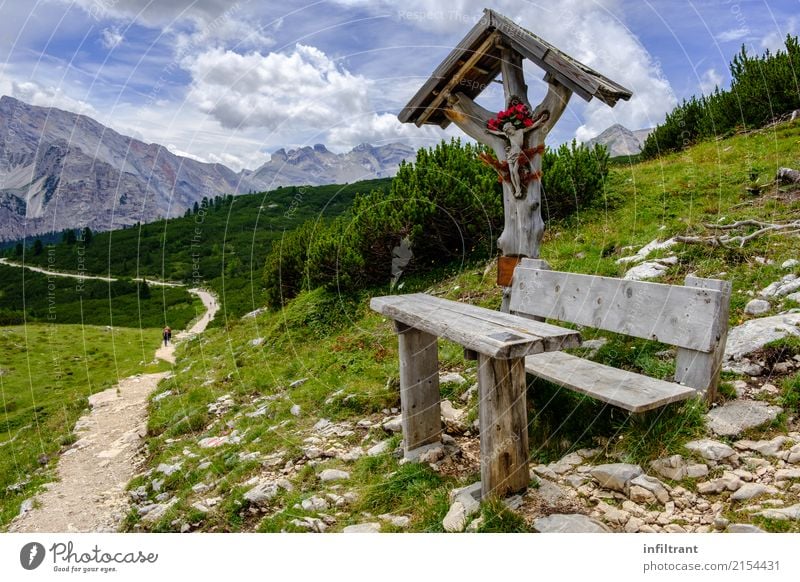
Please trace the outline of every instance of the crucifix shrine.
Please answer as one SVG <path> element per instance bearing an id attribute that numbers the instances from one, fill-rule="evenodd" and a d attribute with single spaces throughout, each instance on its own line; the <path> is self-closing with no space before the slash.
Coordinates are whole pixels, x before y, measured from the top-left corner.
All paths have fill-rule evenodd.
<path id="1" fill-rule="evenodd" d="M 595 97 L 612 107 L 621 99 L 629 100 L 632 92 L 577 61 L 507 18 L 489 9 L 484 9 L 484 15 L 433 73 L 398 116 L 401 122 L 446 126 L 452 122 L 473 139 L 490 147 L 495 155 L 486 154 L 481 157 L 497 171 L 503 187 L 504 228 L 497 242 L 501 255 L 498 266 L 498 284 L 504 287 L 502 311 L 508 311 L 512 272 L 522 257 L 538 258 L 544 227 L 541 211 L 541 171 L 545 137 L 559 119 L 573 93 L 588 101 Z M 522 68 L 523 59 L 528 59 L 544 70 L 548 90 L 543 100 L 535 107 L 530 106 Z M 506 109 L 494 114 L 473 101 L 498 75 L 502 76 Z"/>

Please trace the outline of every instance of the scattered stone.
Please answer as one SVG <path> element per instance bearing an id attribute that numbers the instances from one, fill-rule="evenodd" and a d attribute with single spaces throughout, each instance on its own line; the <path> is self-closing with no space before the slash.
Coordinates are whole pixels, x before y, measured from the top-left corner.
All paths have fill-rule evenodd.
<path id="1" fill-rule="evenodd" d="M 350 478 L 350 473 L 342 470 L 334 469 L 326 469 L 321 472 L 319 476 L 321 481 L 326 482 L 337 481 L 342 480 L 346 480 Z"/>
<path id="2" fill-rule="evenodd" d="M 446 451 L 441 443 L 436 442 L 421 446 L 406 453 L 404 458 L 409 462 L 426 462 L 422 461 L 423 455 L 426 458 L 433 458 L 435 457 L 442 458 Z M 426 456 L 431 450 L 436 451 L 430 455 L 432 456 Z M 439 451 L 441 448 L 441 454 Z"/>
<path id="3" fill-rule="evenodd" d="M 446 456 L 446 449 L 442 444 L 428 448 L 419 454 L 417 458 L 418 462 L 430 464 L 438 462 Z"/>
<path id="4" fill-rule="evenodd" d="M 392 526 L 400 528 L 406 528 L 410 523 L 410 519 L 408 516 L 400 515 L 401 516 L 390 514 L 383 514 L 378 516 L 379 518 L 389 522 Z"/>
<path id="5" fill-rule="evenodd" d="M 477 394 L 478 390 L 478 385 L 479 384 L 475 383 L 463 393 L 461 395 L 459 398 L 462 402 L 467 403 L 473 395 Z"/>
<path id="6" fill-rule="evenodd" d="M 250 345 L 254 347 L 257 347 L 261 345 L 265 340 L 265 338 L 261 337 L 254 339 L 250 341 Z"/>
<path id="7" fill-rule="evenodd" d="M 302 500 L 301 505 L 302 509 L 306 511 L 315 512 L 323 511 L 329 508 L 329 505 L 328 501 L 321 497 L 317 496 L 312 496 L 312 497 Z"/>
<path id="8" fill-rule="evenodd" d="M 648 243 L 633 255 L 621 258 L 616 260 L 616 264 L 623 264 L 638 263 L 645 260 L 653 251 L 669 249 L 677 243 L 673 237 L 662 242 L 660 242 L 656 239 Z"/>
<path id="9" fill-rule="evenodd" d="M 20 506 L 20 510 L 18 515 L 21 516 L 33 510 L 34 508 L 34 499 L 30 498 L 23 501 Z"/>
<path id="10" fill-rule="evenodd" d="M 455 372 L 447 372 L 445 373 L 440 373 L 439 378 L 439 383 L 441 384 L 454 383 L 460 385 L 464 384 L 468 381 L 460 374 Z"/>
<path id="11" fill-rule="evenodd" d="M 390 439 L 386 439 L 374 445 L 367 450 L 367 455 L 371 457 L 380 455 L 385 454 L 389 452 L 390 443 Z"/>
<path id="12" fill-rule="evenodd" d="M 207 513 L 211 510 L 200 502 L 196 502 L 191 505 L 191 507 L 202 513 Z"/>
<path id="13" fill-rule="evenodd" d="M 165 476 L 169 476 L 177 472 L 181 469 L 181 463 L 177 463 L 172 465 L 164 463 L 157 465 L 156 471 L 165 475 Z"/>
<path id="14" fill-rule="evenodd" d="M 768 343 L 791 335 L 800 336 L 800 313 L 788 313 L 763 318 L 753 319 L 731 329 L 728 335 L 724 359 L 737 361 L 761 348 Z M 800 279 L 797 283 L 800 287 Z"/>
<path id="15" fill-rule="evenodd" d="M 581 514 L 552 514 L 548 516 L 539 518 L 534 521 L 533 527 L 537 532 L 544 533 L 606 533 L 610 531 L 607 526 L 598 521 Z"/>
<path id="16" fill-rule="evenodd" d="M 781 454 L 781 458 L 787 462 L 791 464 L 800 463 L 800 442 L 787 451 L 785 451 Z"/>
<path id="17" fill-rule="evenodd" d="M 629 484 L 632 492 L 634 486 L 635 487 L 645 490 L 661 503 L 666 503 L 671 499 L 666 485 L 656 478 L 645 474 L 641 474 L 630 480 Z M 631 499 L 636 502 L 633 498 L 633 494 L 631 492 Z"/>
<path id="18" fill-rule="evenodd" d="M 768 301 L 761 299 L 753 299 L 747 303 L 744 309 L 744 313 L 751 315 L 762 315 L 768 312 L 771 308 L 771 307 Z"/>
<path id="19" fill-rule="evenodd" d="M 800 303 L 800 292 L 796 292 L 794 293 L 789 294 L 784 297 L 788 300 Z"/>
<path id="20" fill-rule="evenodd" d="M 379 523 L 375 522 L 368 522 L 360 524 L 348 526 L 343 529 L 343 533 L 376 533 L 380 532 L 381 527 Z"/>
<path id="21" fill-rule="evenodd" d="M 214 437 L 207 437 L 202 439 L 198 441 L 198 445 L 202 448 L 215 448 L 232 442 L 229 436 L 216 436 Z"/>
<path id="22" fill-rule="evenodd" d="M 708 420 L 707 424 L 711 431 L 720 436 L 735 436 L 751 428 L 757 427 L 774 420 L 783 409 L 777 406 L 773 406 L 761 401 L 747 400 L 734 400 L 711 410 L 706 416 Z"/>
<path id="23" fill-rule="evenodd" d="M 650 463 L 651 468 L 665 478 L 675 481 L 679 481 L 687 477 L 687 464 L 681 455 L 675 455 L 655 460 Z"/>
<path id="24" fill-rule="evenodd" d="M 309 378 L 305 377 L 294 381 L 289 384 L 289 388 L 296 388 L 301 386 L 308 381 Z"/>
<path id="25" fill-rule="evenodd" d="M 685 533 L 688 531 L 679 524 L 671 523 L 664 526 L 664 531 L 668 533 Z"/>
<path id="26" fill-rule="evenodd" d="M 785 443 L 789 440 L 786 436 L 781 435 L 769 440 L 751 441 L 753 440 L 739 440 L 734 443 L 734 447 L 739 450 L 748 450 L 755 451 L 765 456 L 772 457 L 776 457 L 783 447 Z"/>
<path id="27" fill-rule="evenodd" d="M 800 289 L 800 279 L 794 274 L 787 274 L 778 281 L 774 282 L 761 291 L 759 295 L 763 297 L 781 297 L 797 291 Z"/>
<path id="28" fill-rule="evenodd" d="M 641 527 L 645 526 L 645 522 L 640 518 L 631 515 L 623 530 L 628 533 L 635 533 L 639 532 Z"/>
<path id="29" fill-rule="evenodd" d="M 636 477 L 643 473 L 641 466 L 623 463 L 615 463 L 596 466 L 591 470 L 591 474 L 598 482 L 603 487 L 617 491 L 624 492 L 629 482 Z"/>
<path id="30" fill-rule="evenodd" d="M 733 457 L 736 453 L 734 449 L 724 443 L 710 439 L 701 439 L 699 440 L 691 441 L 685 444 L 686 448 L 701 455 L 705 459 L 713 461 L 721 461 Z"/>
<path id="31" fill-rule="evenodd" d="M 571 498 L 567 491 L 555 483 L 547 479 L 540 479 L 538 488 L 531 490 L 531 494 L 543 500 L 547 506 L 552 507 L 567 503 Z M 585 476 L 571 475 L 567 477 L 567 482 L 571 476 L 580 480 L 579 484 L 569 483 L 576 488 L 583 484 L 589 477 Z"/>
<path id="32" fill-rule="evenodd" d="M 735 501 L 749 500 L 762 495 L 768 492 L 770 488 L 765 485 L 758 483 L 745 483 L 731 495 L 731 499 Z"/>
<path id="33" fill-rule="evenodd" d="M 800 503 L 788 507 L 776 509 L 767 509 L 757 514 L 766 518 L 780 520 L 800 520 Z"/>
<path id="34" fill-rule="evenodd" d="M 264 506 L 278 494 L 278 484 L 272 481 L 265 481 L 258 484 L 246 492 L 243 497 L 246 500 L 253 505 L 260 506 Z"/>
<path id="35" fill-rule="evenodd" d="M 758 527 L 751 524 L 737 524 L 729 524 L 725 531 L 728 533 L 766 533 L 765 531 Z"/>
<path id="36" fill-rule="evenodd" d="M 456 500 L 451 505 L 443 521 L 443 526 L 446 532 L 460 532 L 464 530 L 467 518 L 465 505 L 460 500 Z"/>
<path id="37" fill-rule="evenodd" d="M 604 337 L 600 337 L 595 339 L 587 340 L 582 343 L 580 347 L 584 349 L 588 349 L 596 352 L 608 343 L 608 339 Z"/>
<path id="38" fill-rule="evenodd" d="M 211 487 L 205 483 L 197 483 L 191 488 L 194 493 L 201 494 L 209 490 Z"/>
<path id="39" fill-rule="evenodd" d="M 800 479 L 800 468 L 792 468 L 788 469 L 780 469 L 775 472 L 775 480 L 778 481 L 792 479 Z"/>
<path id="40" fill-rule="evenodd" d="M 382 426 L 385 431 L 393 433 L 398 433 L 402 432 L 402 420 L 401 416 L 397 416 L 386 420 Z"/>
<path id="41" fill-rule="evenodd" d="M 483 516 L 480 516 L 470 522 L 465 531 L 469 533 L 478 533 L 483 525 L 484 521 Z"/>
<path id="42" fill-rule="evenodd" d="M 725 530 L 729 526 L 730 522 L 728 519 L 721 516 L 718 516 L 714 518 L 713 524 L 715 528 L 720 531 Z"/>
<path id="43" fill-rule="evenodd" d="M 172 506 L 176 504 L 178 500 L 177 498 L 172 498 L 171 500 L 165 503 L 153 504 L 147 507 L 146 513 L 142 516 L 141 521 L 147 523 L 154 523 L 160 520 Z M 141 515 L 141 508 L 140 513 Z"/>
<path id="44" fill-rule="evenodd" d="M 295 416 L 300 416 L 301 412 L 301 408 L 299 405 L 295 404 L 290 408 L 290 413 Z"/>
<path id="45" fill-rule="evenodd" d="M 294 519 L 288 522 L 297 527 L 319 533 L 323 533 L 327 530 L 328 526 L 322 519 L 310 517 L 302 517 L 304 518 Z"/>
<path id="46" fill-rule="evenodd" d="M 153 398 L 153 402 L 158 402 L 169 396 L 173 394 L 172 390 L 167 390 L 157 395 Z"/>
<path id="47" fill-rule="evenodd" d="M 686 477 L 695 479 L 706 476 L 708 474 L 709 470 L 707 465 L 700 463 L 695 463 L 687 466 L 686 471 Z"/>
<path id="48" fill-rule="evenodd" d="M 781 268 L 786 269 L 792 269 L 798 266 L 800 266 L 800 262 L 796 259 L 788 259 L 781 264 Z"/>
<path id="49" fill-rule="evenodd" d="M 353 462 L 364 456 L 364 450 L 359 446 L 357 446 L 345 452 L 340 454 L 338 458 L 346 462 Z"/>
<path id="50" fill-rule="evenodd" d="M 628 270 L 622 278 L 626 280 L 639 281 L 649 279 L 656 279 L 661 278 L 666 272 L 669 266 L 657 261 L 652 261 L 650 262 L 645 262 L 635 266 Z"/>
<path id="51" fill-rule="evenodd" d="M 740 477 L 730 472 L 725 472 L 722 477 L 715 479 L 703 482 L 697 484 L 697 492 L 704 495 L 709 494 L 717 494 L 726 490 L 735 491 L 741 487 L 742 483 Z"/>
<path id="52" fill-rule="evenodd" d="M 262 307 L 248 313 L 242 316 L 241 319 L 249 319 L 254 318 L 258 315 L 267 311 L 267 308 L 263 307 Z"/>

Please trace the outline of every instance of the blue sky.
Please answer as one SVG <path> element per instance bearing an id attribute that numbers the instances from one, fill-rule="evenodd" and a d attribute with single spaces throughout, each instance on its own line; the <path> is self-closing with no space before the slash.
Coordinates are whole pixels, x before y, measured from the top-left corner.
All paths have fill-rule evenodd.
<path id="1" fill-rule="evenodd" d="M 396 114 L 488 6 L 507 15 L 546 40 L 634 91 L 634 98 L 611 109 L 597 101 L 587 104 L 576 96 L 549 138 L 549 144 L 591 137 L 615 122 L 634 129 L 656 125 L 678 100 L 728 84 L 728 62 L 743 44 L 753 53 L 779 49 L 786 34 L 797 34 L 800 2 L 787 0 L 566 0 L 543 2 L 512 0 L 344 0 L 267 2 L 252 0 L 43 0 L 0 2 L 0 92 L 40 105 L 52 105 L 90 115 L 117 130 L 202 160 L 223 162 L 234 168 L 256 168 L 276 149 L 323 142 L 335 151 L 345 151 L 364 141 L 375 144 L 402 141 L 415 146 L 428 145 L 459 131 L 398 124 Z M 525 67 L 533 102 L 543 91 L 541 72 L 528 62 Z M 492 110 L 502 107 L 499 85 L 485 92 L 480 101 Z"/>

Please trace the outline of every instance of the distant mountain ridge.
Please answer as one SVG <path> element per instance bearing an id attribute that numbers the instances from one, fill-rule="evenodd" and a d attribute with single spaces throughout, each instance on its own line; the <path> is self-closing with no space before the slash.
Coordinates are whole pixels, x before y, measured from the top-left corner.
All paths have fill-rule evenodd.
<path id="1" fill-rule="evenodd" d="M 365 143 L 344 154 L 331 153 L 323 144 L 288 151 L 279 149 L 269 161 L 256 170 L 236 172 L 221 164 L 206 163 L 174 154 L 164 146 L 146 143 L 118 133 L 89 117 L 54 108 L 34 106 L 4 95 L 0 100 L 0 241 L 18 239 L 43 233 L 88 226 L 94 230 L 107 230 L 181 215 L 204 197 L 269 190 L 279 186 L 341 183 L 394 175 L 401 161 L 413 159 L 415 150 L 401 143 L 375 147 Z"/>
<path id="2" fill-rule="evenodd" d="M 605 145 L 608 149 L 609 153 L 611 157 L 634 155 L 640 153 L 647 137 L 653 130 L 653 128 L 635 130 L 631 130 L 619 124 L 614 124 L 602 132 L 597 136 L 585 142 L 587 146 L 592 147 L 596 144 Z"/>

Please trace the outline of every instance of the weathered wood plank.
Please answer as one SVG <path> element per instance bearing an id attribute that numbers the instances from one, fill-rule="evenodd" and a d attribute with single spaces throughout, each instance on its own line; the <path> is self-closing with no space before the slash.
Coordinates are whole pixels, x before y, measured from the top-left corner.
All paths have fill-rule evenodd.
<path id="1" fill-rule="evenodd" d="M 511 300 L 511 313 L 520 312 L 597 328 L 705 352 L 713 350 L 721 333 L 719 313 L 722 307 L 722 294 L 717 290 L 692 287 L 684 287 L 637 281 L 543 270 L 529 269 L 524 261 L 515 271 Z"/>
<path id="2" fill-rule="evenodd" d="M 483 498 L 492 495 L 502 497 L 525 490 L 530 480 L 528 469 L 528 447 L 525 368 L 523 359 L 498 360 L 480 354 L 478 371 L 479 391 L 479 415 L 481 455 L 481 489 Z"/>
<path id="3" fill-rule="evenodd" d="M 687 399 L 695 395 L 695 391 L 691 388 L 607 366 L 562 352 L 550 352 L 525 357 L 526 372 L 549 381 L 635 413 L 647 411 L 670 403 Z"/>
<path id="4" fill-rule="evenodd" d="M 438 361 L 438 342 L 437 337 L 414 328 L 409 327 L 404 324 L 397 324 L 399 346 L 401 418 L 403 431 L 403 444 L 405 453 L 427 444 L 441 440 L 441 427 Z"/>
<path id="5" fill-rule="evenodd" d="M 718 321 L 717 336 L 713 338 L 714 346 L 711 352 L 702 352 L 679 347 L 676 354 L 676 368 L 675 381 L 695 389 L 710 402 L 714 399 L 718 388 L 721 369 L 727 339 L 729 310 L 729 304 L 732 287 L 730 282 L 726 281 L 700 278 L 690 276 L 685 279 L 685 286 L 719 291 L 722 296 L 721 306 L 717 314 Z"/>
<path id="6" fill-rule="evenodd" d="M 507 314 L 421 294 L 378 297 L 372 299 L 370 305 L 372 309 L 403 323 L 431 334 L 451 340 L 468 349 L 496 358 L 516 358 L 550 349 L 557 349 L 579 345 L 579 332 Z"/>

